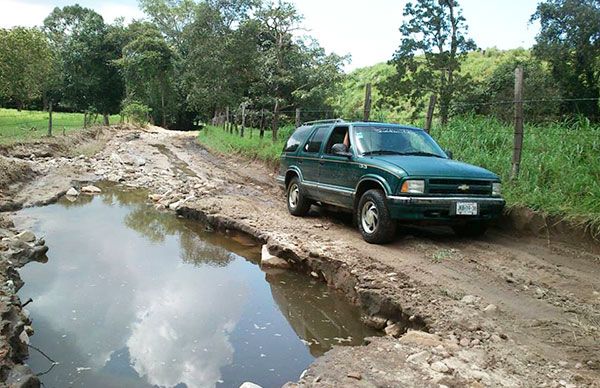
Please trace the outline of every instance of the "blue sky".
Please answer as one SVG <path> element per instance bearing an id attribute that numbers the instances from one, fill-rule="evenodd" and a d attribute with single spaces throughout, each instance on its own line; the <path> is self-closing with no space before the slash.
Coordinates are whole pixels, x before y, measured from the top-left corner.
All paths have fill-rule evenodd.
<path id="1" fill-rule="evenodd" d="M 398 29 L 402 21 L 402 11 L 407 0 L 292 0 L 305 18 L 304 23 L 310 35 L 314 36 L 328 52 L 335 52 L 339 54 L 351 54 L 352 62 L 345 70 L 349 70 L 386 61 L 390 58 L 398 46 L 401 38 Z M 531 47 L 539 28 L 538 23 L 531 25 L 527 22 L 536 9 L 538 0 L 458 0 L 469 25 L 469 34 L 481 48 L 497 47 L 501 49 L 507 49 L 519 47 Z M 72 4 L 78 1 L 58 0 L 1 0 L 0 27 L 11 27 L 17 25 L 33 26 L 42 24 L 43 20 L 54 7 Z M 80 0 L 79 4 L 92 8 L 104 16 L 107 21 L 111 21 L 120 16 L 124 16 L 127 20 L 144 17 L 142 13 L 137 7 L 137 0 L 108 0 L 104 1 Z"/>

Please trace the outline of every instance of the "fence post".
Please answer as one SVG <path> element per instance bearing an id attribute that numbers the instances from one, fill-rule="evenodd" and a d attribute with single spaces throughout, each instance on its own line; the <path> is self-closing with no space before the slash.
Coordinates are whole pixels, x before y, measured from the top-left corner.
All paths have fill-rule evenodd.
<path id="1" fill-rule="evenodd" d="M 514 133 L 514 144 L 511 175 L 511 179 L 517 179 L 519 175 L 523 141 L 523 127 L 524 123 L 523 110 L 523 91 L 524 87 L 523 82 L 524 74 L 522 66 L 518 66 L 515 70 L 514 117 L 514 124 L 515 128 Z"/>
<path id="2" fill-rule="evenodd" d="M 261 111 L 260 128 L 259 135 L 260 139 L 262 139 L 264 138 L 265 120 L 265 113 L 264 108 L 262 108 Z"/>
<path id="3" fill-rule="evenodd" d="M 295 125 L 296 128 L 300 127 L 301 123 L 301 108 L 296 108 Z"/>
<path id="4" fill-rule="evenodd" d="M 53 123 L 52 119 L 53 103 L 52 99 L 49 99 L 48 104 L 49 121 L 48 122 L 48 137 L 51 137 L 52 135 L 52 129 Z"/>
<path id="5" fill-rule="evenodd" d="M 365 93 L 364 110 L 363 121 L 369 121 L 371 108 L 371 83 L 366 83 Z"/>
<path id="6" fill-rule="evenodd" d="M 244 132 L 246 121 L 246 104 L 244 103 L 242 103 L 241 108 L 242 109 L 241 113 L 242 117 L 241 120 L 240 137 L 244 137 Z"/>
<path id="7" fill-rule="evenodd" d="M 430 133 L 432 125 L 433 116 L 436 102 L 437 99 L 435 93 L 430 96 L 429 104 L 426 117 L 425 126 L 424 130 L 428 133 Z"/>

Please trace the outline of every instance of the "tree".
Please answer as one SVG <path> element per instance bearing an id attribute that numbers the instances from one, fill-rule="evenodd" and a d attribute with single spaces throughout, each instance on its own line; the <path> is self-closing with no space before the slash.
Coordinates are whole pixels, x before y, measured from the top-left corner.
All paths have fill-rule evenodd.
<path id="1" fill-rule="evenodd" d="M 447 124 L 451 106 L 454 97 L 466 83 L 463 75 L 459 74 L 461 62 L 467 52 L 476 48 L 475 43 L 466 37 L 467 28 L 465 20 L 456 0 L 417 0 L 406 5 L 404 11 L 404 17 L 408 19 L 399 27 L 403 37 L 400 46 L 389 63 L 395 66 L 397 72 L 381 87 L 387 98 L 397 100 L 401 97 L 408 96 L 414 109 L 422 110 L 424 105 L 424 96 L 435 92 L 438 96 L 442 126 Z"/>
<path id="2" fill-rule="evenodd" d="M 159 112 L 163 127 L 167 126 L 167 109 L 166 99 L 169 92 L 173 69 L 173 52 L 166 42 L 163 35 L 151 24 L 141 23 L 132 25 L 131 29 L 137 30 L 132 40 L 122 48 L 122 57 L 116 61 L 122 72 L 126 85 L 128 100 L 138 100 L 149 106 L 153 113 Z M 155 122 L 160 117 L 155 117 Z"/>
<path id="3" fill-rule="evenodd" d="M 300 24 L 303 18 L 292 4 L 280 0 L 277 4 L 269 3 L 259 9 L 256 16 L 262 25 L 263 33 L 263 56 L 264 60 L 263 73 L 263 80 L 271 90 L 270 95 L 273 101 L 273 110 L 272 133 L 273 141 L 277 140 L 278 121 L 281 107 L 285 102 L 284 89 L 292 82 L 293 74 L 289 55 L 294 48 L 293 33 L 301 29 Z"/>
<path id="4" fill-rule="evenodd" d="M 110 28 L 104 24 L 102 17 L 93 10 L 76 5 L 54 9 L 44 22 L 44 30 L 60 58 L 63 77 L 62 89 L 64 102 L 79 111 L 95 111 L 103 114 L 106 122 L 109 114 L 118 112 L 124 89 L 122 80 L 113 61 L 119 58 L 121 50 L 118 39 L 112 39 L 113 35 L 109 34 Z"/>
<path id="5" fill-rule="evenodd" d="M 0 29 L 0 41 L 2 41 L 2 48 L 0 52 L 0 96 L 15 101 L 18 108 L 22 109 L 24 104 L 31 101 L 42 97 L 51 81 L 55 79 L 54 66 L 54 55 L 43 33 L 34 28 L 17 27 L 9 30 Z"/>
<path id="6" fill-rule="evenodd" d="M 562 113 L 580 113 L 594 120 L 600 119 L 598 100 L 600 96 L 600 64 L 598 59 L 600 55 L 600 2 L 596 0 L 548 0 L 539 4 L 535 13 L 531 16 L 531 21 L 539 20 L 541 24 L 541 29 L 536 39 L 534 50 L 535 55 L 550 63 L 553 77 L 562 90 L 563 98 L 569 99 L 562 104 Z"/>

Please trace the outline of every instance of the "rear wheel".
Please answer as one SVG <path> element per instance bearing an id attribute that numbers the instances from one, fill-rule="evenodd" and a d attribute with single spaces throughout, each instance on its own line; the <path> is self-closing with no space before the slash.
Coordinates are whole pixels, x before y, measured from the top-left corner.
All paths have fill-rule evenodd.
<path id="1" fill-rule="evenodd" d="M 452 227 L 456 235 L 460 237 L 472 237 L 470 238 L 480 237 L 484 235 L 488 227 L 488 223 L 483 221 L 471 221 L 460 225 L 456 225 Z"/>
<path id="2" fill-rule="evenodd" d="M 287 189 L 287 204 L 290 214 L 297 216 L 303 216 L 307 214 L 311 206 L 311 202 L 305 195 L 298 178 L 294 177 L 290 182 Z"/>
<path id="3" fill-rule="evenodd" d="M 364 193 L 359 202 L 356 212 L 358 227 L 365 241 L 374 244 L 381 244 L 389 242 L 394 238 L 396 231 L 396 222 L 392 219 L 388 210 L 384 193 L 381 190 L 373 189 Z"/>

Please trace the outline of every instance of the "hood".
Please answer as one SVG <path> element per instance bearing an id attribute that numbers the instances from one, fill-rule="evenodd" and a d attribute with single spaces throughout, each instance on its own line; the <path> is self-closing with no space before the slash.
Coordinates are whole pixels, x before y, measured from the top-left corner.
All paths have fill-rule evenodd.
<path id="1" fill-rule="evenodd" d="M 433 177 L 460 177 L 478 179 L 491 179 L 489 180 L 500 179 L 497 175 L 486 169 L 450 159 L 445 159 L 433 157 L 419 156 L 385 155 L 379 155 L 371 157 L 373 160 L 377 160 L 401 169 L 411 176 Z"/>

